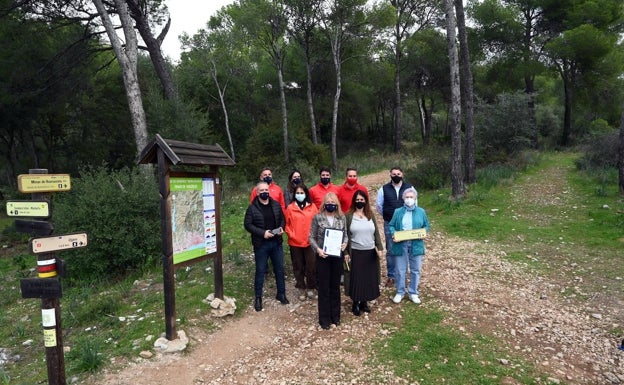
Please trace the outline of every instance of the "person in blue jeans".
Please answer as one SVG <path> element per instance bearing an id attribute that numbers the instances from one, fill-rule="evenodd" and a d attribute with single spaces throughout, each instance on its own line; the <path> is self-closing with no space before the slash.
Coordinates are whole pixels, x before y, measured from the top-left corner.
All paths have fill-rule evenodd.
<path id="1" fill-rule="evenodd" d="M 408 291 L 409 297 L 411 301 L 417 304 L 421 303 L 418 288 L 421 274 L 422 260 L 425 254 L 425 245 L 423 239 L 413 239 L 402 241 L 396 241 L 394 236 L 397 231 L 420 229 L 425 228 L 427 233 L 431 230 L 425 210 L 417 205 L 417 191 L 412 187 L 405 189 L 402 196 L 404 203 L 403 207 L 397 208 L 394 213 L 389 225 L 392 238 L 393 238 L 392 253 L 395 257 L 395 283 L 396 293 L 392 300 L 395 303 L 400 303 L 406 293 L 406 282 L 408 267 L 410 272 L 410 277 Z"/>
<path id="2" fill-rule="evenodd" d="M 265 182 L 261 182 L 256 185 L 257 194 L 245 212 L 244 227 L 251 235 L 251 241 L 253 246 L 256 266 L 254 282 L 255 298 L 254 307 L 257 312 L 263 310 L 262 298 L 265 275 L 268 267 L 269 257 L 273 266 L 277 289 L 276 299 L 283 304 L 289 303 L 285 293 L 285 282 L 283 244 L 282 236 L 285 220 L 281 205 L 269 196 L 269 185 Z"/>
<path id="3" fill-rule="evenodd" d="M 395 269 L 395 258 L 392 252 L 392 238 L 390 233 L 389 224 L 396 209 L 402 207 L 404 203 L 402 197 L 403 192 L 408 188 L 414 187 L 404 180 L 402 168 L 395 166 L 390 169 L 390 175 L 391 181 L 381 187 L 378 191 L 376 201 L 376 210 L 382 215 L 384 223 L 384 233 L 387 253 L 386 257 L 387 277 L 386 286 L 395 286 L 395 280 L 394 273 Z"/>

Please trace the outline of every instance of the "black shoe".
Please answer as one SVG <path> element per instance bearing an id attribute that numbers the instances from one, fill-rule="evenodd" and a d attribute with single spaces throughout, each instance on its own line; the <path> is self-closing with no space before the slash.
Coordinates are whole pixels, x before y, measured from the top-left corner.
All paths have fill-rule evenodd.
<path id="1" fill-rule="evenodd" d="M 321 324 L 321 328 L 324 330 L 326 330 L 330 329 L 330 326 L 329 325 Z"/>
<path id="2" fill-rule="evenodd" d="M 335 320 L 331 322 L 338 327 L 339 325 L 340 327 L 340 320 Z"/>
<path id="3" fill-rule="evenodd" d="M 368 305 L 366 301 L 361 301 L 359 305 L 359 310 L 370 314 L 371 310 Z"/>
<path id="4" fill-rule="evenodd" d="M 355 302 L 355 300 L 352 306 L 352 311 L 355 316 L 360 316 L 361 314 L 360 308 L 358 302 Z"/>
<path id="5" fill-rule="evenodd" d="M 286 297 L 287 296 L 283 293 L 276 295 L 276 298 L 280 303 L 285 305 L 290 303 Z"/>
<path id="6" fill-rule="evenodd" d="M 262 297 L 256 297 L 255 299 L 254 306 L 256 312 L 257 310 L 257 312 L 262 310 Z"/>

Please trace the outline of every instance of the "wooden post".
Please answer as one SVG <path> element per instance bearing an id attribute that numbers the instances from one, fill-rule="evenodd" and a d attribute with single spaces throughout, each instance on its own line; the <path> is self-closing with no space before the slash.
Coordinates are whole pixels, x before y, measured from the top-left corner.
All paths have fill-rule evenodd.
<path id="1" fill-rule="evenodd" d="M 215 172 L 215 205 L 216 213 L 218 214 L 216 222 L 217 250 L 213 263 L 214 263 L 214 279 L 215 297 L 224 300 L 224 288 L 223 279 L 222 248 L 220 211 L 220 194 L 221 187 L 217 172 Z"/>
<path id="2" fill-rule="evenodd" d="M 60 300 L 57 298 L 42 298 L 41 310 L 42 310 L 44 340 L 48 378 L 48 385 L 65 385 L 66 383 L 63 344 L 61 318 Z M 53 254 L 47 253 L 38 255 L 38 266 L 43 262 L 57 259 Z M 56 279 L 56 262 L 54 262 L 43 278 Z M 40 200 L 49 198 L 50 193 L 34 193 L 30 196 L 32 200 Z M 28 174 L 48 174 L 48 169 L 30 169 Z"/>
<path id="3" fill-rule="evenodd" d="M 157 152 L 158 162 L 161 225 L 162 253 L 164 294 L 165 310 L 165 328 L 166 338 L 170 341 L 178 338 L 177 334 L 176 325 L 175 286 L 173 260 L 172 227 L 171 208 L 171 196 L 169 184 L 169 165 L 162 150 L 158 148 Z"/>

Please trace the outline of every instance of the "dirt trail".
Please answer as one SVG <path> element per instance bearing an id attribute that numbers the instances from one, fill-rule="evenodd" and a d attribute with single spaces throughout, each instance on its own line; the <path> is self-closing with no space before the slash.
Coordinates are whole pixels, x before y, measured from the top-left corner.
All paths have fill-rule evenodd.
<path id="1" fill-rule="evenodd" d="M 342 324 L 327 331 L 321 330 L 317 324 L 316 301 L 297 301 L 292 277 L 288 277 L 287 292 L 292 304 L 283 306 L 273 299 L 274 288 L 268 280 L 264 312 L 254 312 L 250 304 L 238 303 L 244 313 L 241 318 L 220 320 L 220 329 L 210 334 L 199 328 L 185 330 L 191 341 L 187 353 L 172 355 L 158 355 L 148 360 L 139 359 L 116 369 L 109 369 L 81 383 L 92 385 L 221 384 L 409 384 L 418 382 L 399 377 L 386 367 L 367 367 L 367 348 L 371 340 L 384 337 L 393 332 L 391 325 L 400 323 L 401 308 L 416 306 L 407 300 L 396 306 L 389 298 L 395 293 L 389 288 L 383 288 L 381 297 L 371 306 L 373 312 L 357 318 L 349 312 L 350 300 L 343 295 Z M 615 322 L 614 314 L 602 313 L 600 319 L 591 316 L 588 310 L 559 298 L 557 284 L 541 277 L 531 276 L 503 260 L 504 251 L 495 245 L 460 240 L 437 232 L 434 225 L 432 233 L 427 241 L 428 253 L 424 263 L 421 287 L 424 308 L 430 307 L 446 309 L 452 316 L 445 321 L 467 334 L 484 333 L 497 336 L 509 349 L 523 355 L 555 380 L 573 384 L 624 383 L 624 352 L 619 352 L 607 332 Z M 566 190 L 564 173 L 548 170 L 552 197 L 558 197 Z M 388 178 L 388 171 L 359 178 L 370 189 L 373 200 L 377 190 Z M 544 198 L 542 193 L 520 194 L 518 199 Z M 503 379 L 503 383 L 514 384 L 514 379 Z M 537 185 L 529 181 L 522 189 Z"/>

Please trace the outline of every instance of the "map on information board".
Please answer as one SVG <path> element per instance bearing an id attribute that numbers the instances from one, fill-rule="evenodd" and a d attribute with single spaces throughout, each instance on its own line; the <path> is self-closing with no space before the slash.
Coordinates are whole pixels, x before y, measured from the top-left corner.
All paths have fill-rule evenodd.
<path id="1" fill-rule="evenodd" d="M 171 177 L 170 181 L 173 255 L 173 263 L 176 264 L 217 252 L 216 212 L 215 201 L 215 178 Z"/>

